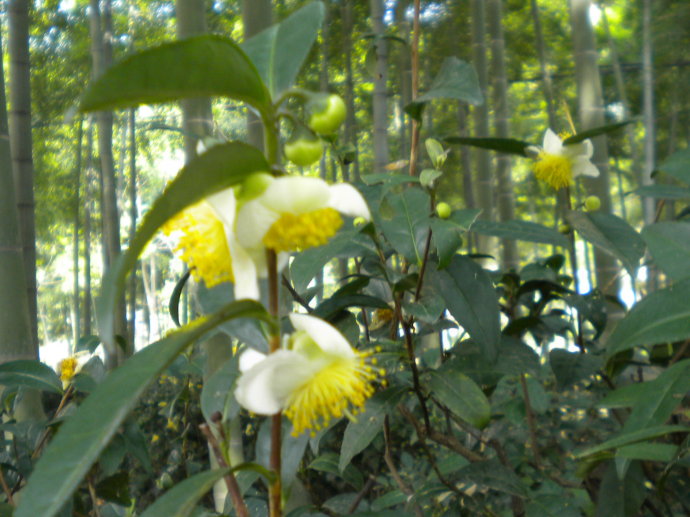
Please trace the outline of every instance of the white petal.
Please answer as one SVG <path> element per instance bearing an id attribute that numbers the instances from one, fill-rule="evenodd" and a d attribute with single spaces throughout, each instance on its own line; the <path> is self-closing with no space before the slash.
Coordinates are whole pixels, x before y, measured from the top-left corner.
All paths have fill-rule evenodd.
<path id="1" fill-rule="evenodd" d="M 573 163 L 572 167 L 573 177 L 581 176 L 598 177 L 599 175 L 599 171 L 595 165 L 591 163 L 589 159 L 584 156 L 578 156 L 573 159 Z"/>
<path id="2" fill-rule="evenodd" d="M 257 364 L 262 361 L 267 357 L 266 354 L 260 352 L 252 348 L 245 348 L 242 352 L 239 358 L 239 368 L 241 372 L 246 372 Z"/>
<path id="3" fill-rule="evenodd" d="M 353 357 L 354 353 L 350 345 L 343 335 L 334 327 L 322 319 L 312 316 L 304 314 L 292 313 L 289 317 L 291 322 L 295 329 L 305 331 L 316 343 L 323 351 L 329 353 L 345 357 Z"/>
<path id="4" fill-rule="evenodd" d="M 562 150 L 562 141 L 549 127 L 545 133 L 544 139 L 544 143 L 543 147 L 546 152 L 550 154 L 561 154 Z"/>
<path id="5" fill-rule="evenodd" d="M 206 198 L 206 200 L 211 206 L 217 216 L 225 226 L 232 229 L 233 228 L 236 212 L 236 200 L 234 190 L 230 188 L 211 195 Z"/>
<path id="6" fill-rule="evenodd" d="M 369 209 L 362 195 L 352 185 L 345 183 L 333 185 L 329 188 L 330 198 L 328 202 L 328 206 L 337 210 L 342 214 L 353 217 L 362 217 L 367 220 L 371 220 Z"/>
<path id="7" fill-rule="evenodd" d="M 234 394 L 240 405 L 248 410 L 257 414 L 266 415 L 274 414 L 283 409 L 285 402 L 294 389 L 310 378 L 313 373 L 309 363 L 302 355 L 286 350 L 278 350 L 267 357 L 242 374 L 238 380 Z"/>
<path id="8" fill-rule="evenodd" d="M 329 197 L 329 185 L 319 178 L 290 176 L 278 178 L 272 182 L 259 199 L 266 207 L 279 213 L 304 214 L 325 207 Z"/>
<path id="9" fill-rule="evenodd" d="M 235 227 L 235 233 L 239 243 L 246 248 L 251 249 L 256 249 L 263 248 L 263 238 L 273 224 L 279 217 L 279 213 L 270 209 L 258 199 L 245 203 L 238 212 Z"/>
<path id="10" fill-rule="evenodd" d="M 593 153 L 593 145 L 591 141 L 592 140 L 587 139 L 582 142 L 583 146 L 583 150 L 582 154 L 588 159 L 592 157 Z"/>
<path id="11" fill-rule="evenodd" d="M 228 245 L 232 261 L 233 275 L 235 280 L 234 285 L 235 300 L 244 299 L 260 300 L 260 294 L 258 282 L 259 271 L 257 271 L 257 265 L 247 251 L 238 243 L 236 239 L 231 237 L 228 241 Z"/>

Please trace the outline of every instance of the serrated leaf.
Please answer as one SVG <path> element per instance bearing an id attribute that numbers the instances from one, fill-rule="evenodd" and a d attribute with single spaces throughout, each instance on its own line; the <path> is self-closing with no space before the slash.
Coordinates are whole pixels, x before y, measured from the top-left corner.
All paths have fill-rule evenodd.
<path id="1" fill-rule="evenodd" d="M 283 92 L 293 86 L 298 73 L 316 38 L 323 21 L 324 13 L 324 7 L 322 3 L 317 1 L 309 4 L 297 10 L 280 22 L 257 34 L 243 43 L 241 47 L 254 64 L 275 100 Z"/>
<path id="2" fill-rule="evenodd" d="M 516 220 L 499 222 L 484 220 L 478 220 L 472 225 L 471 230 L 480 234 L 493 236 L 507 239 L 541 243 L 559 246 L 567 246 L 568 242 L 567 238 L 552 228 L 528 221 Z"/>
<path id="3" fill-rule="evenodd" d="M 597 136 L 610 133 L 618 130 L 627 125 L 636 121 L 634 119 L 617 123 L 600 126 L 583 131 L 582 131 L 563 140 L 563 145 L 572 145 Z"/>
<path id="4" fill-rule="evenodd" d="M 446 269 L 434 272 L 433 276 L 436 288 L 446 302 L 449 311 L 458 322 L 481 347 L 483 354 L 491 361 L 495 359 L 500 339 L 500 322 L 498 298 L 492 282 L 487 273 L 472 260 L 465 256 L 455 255 Z"/>
<path id="5" fill-rule="evenodd" d="M 60 379 L 53 369 L 37 360 L 18 360 L 5 363 L 0 365 L 0 385 L 8 387 L 25 387 L 62 394 L 62 384 Z"/>
<path id="6" fill-rule="evenodd" d="M 626 221 L 615 215 L 604 213 L 586 213 L 578 211 L 567 211 L 566 218 L 584 239 L 620 260 L 623 265 L 630 275 L 634 277 L 645 250 L 645 244 L 640 236 Z"/>
<path id="7" fill-rule="evenodd" d="M 528 142 L 507 138 L 483 138 L 455 136 L 444 137 L 444 141 L 450 144 L 464 145 L 486 149 L 504 153 L 518 155 L 524 157 L 528 156 L 526 149 L 529 147 L 537 147 Z"/>
<path id="8" fill-rule="evenodd" d="M 205 97 L 220 96 L 232 98 L 250 104 L 262 112 L 270 108 L 271 98 L 256 69 L 244 52 L 232 40 L 214 35 L 203 35 L 166 44 L 137 53 L 110 67 L 101 77 L 91 84 L 81 99 L 80 110 L 85 112 L 133 107 L 143 104 L 160 103 L 191 97 Z"/>
<path id="9" fill-rule="evenodd" d="M 184 327 L 137 353 L 116 369 L 89 395 L 78 409 L 63 424 L 39 460 L 23 491 L 24 496 L 16 510 L 15 517 L 53 517 L 72 494 L 136 403 L 138 398 L 155 377 L 165 370 L 187 346 L 223 321 L 237 317 L 255 317 L 270 321 L 270 317 L 260 303 L 247 300 L 231 304 L 219 312 Z"/>
<path id="10" fill-rule="evenodd" d="M 338 467 L 341 473 L 348 466 L 354 456 L 366 448 L 381 430 L 385 416 L 392 411 L 405 393 L 407 389 L 395 388 L 389 388 L 374 395 L 367 401 L 364 411 L 357 416 L 357 420 L 349 422 L 344 434 L 340 452 Z"/>
<path id="11" fill-rule="evenodd" d="M 618 353 L 638 345 L 650 345 L 683 340 L 690 338 L 690 298 L 688 294 L 690 287 L 690 278 L 670 287 L 653 292 L 637 303 L 625 317 L 618 322 L 607 342 L 607 354 L 609 358 Z"/>
<path id="12" fill-rule="evenodd" d="M 645 227 L 640 235 L 646 243 L 653 258 L 658 267 L 674 281 L 680 281 L 690 276 L 690 223 L 680 222 L 661 222 Z"/>
<path id="13" fill-rule="evenodd" d="M 382 204 L 387 203 L 391 211 L 390 216 L 384 211 L 376 216 L 386 238 L 396 250 L 409 261 L 415 264 L 421 264 L 426 239 L 430 223 L 429 210 L 429 195 L 417 188 L 410 188 L 399 194 L 390 193 L 384 197 Z"/>
<path id="14" fill-rule="evenodd" d="M 677 151 L 666 159 L 659 165 L 657 166 L 657 170 L 661 171 L 674 177 L 687 185 L 690 185 L 690 147 L 679 151 Z"/>
<path id="15" fill-rule="evenodd" d="M 115 303 L 125 288 L 125 278 L 129 270 L 135 267 L 139 255 L 156 232 L 168 219 L 183 209 L 214 193 L 239 183 L 252 173 L 269 170 L 269 166 L 261 152 L 253 146 L 238 142 L 229 143 L 215 146 L 186 165 L 169 184 L 144 217 L 128 249 L 119 255 L 107 272 L 102 283 L 102 289 L 96 305 L 100 336 L 105 346 L 115 350 L 114 325 Z"/>
<path id="16" fill-rule="evenodd" d="M 212 489 L 214 484 L 230 471 L 230 469 L 218 469 L 211 471 L 203 472 L 190 477 L 177 484 L 160 497 L 139 516 L 142 517 L 188 517 L 195 508 L 198 502 L 206 493 Z"/>
<path id="17" fill-rule="evenodd" d="M 429 387 L 433 395 L 459 417 L 480 430 L 488 424 L 490 417 L 490 403 L 482 391 L 473 380 L 453 368 L 453 363 L 449 362 L 444 364 L 439 370 L 430 372 L 431 376 Z"/>

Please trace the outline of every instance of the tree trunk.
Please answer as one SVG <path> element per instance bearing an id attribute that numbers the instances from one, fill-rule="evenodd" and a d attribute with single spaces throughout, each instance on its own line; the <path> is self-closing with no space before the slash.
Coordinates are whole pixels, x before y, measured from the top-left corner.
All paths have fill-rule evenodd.
<path id="1" fill-rule="evenodd" d="M 119 212 L 117 204 L 117 188 L 112 150 L 113 116 L 112 112 L 101 111 L 95 114 L 98 128 L 98 145 L 102 191 L 101 196 L 102 238 L 104 249 L 104 268 L 108 268 L 120 253 L 120 231 Z M 102 18 L 98 0 L 90 0 L 90 15 L 91 47 L 93 66 L 93 79 L 101 76 L 112 62 L 112 24 L 110 0 L 105 0 Z M 114 320 L 115 334 L 127 338 L 127 327 L 125 319 L 125 300 L 124 295 L 116 302 Z M 117 366 L 126 356 L 131 354 L 132 348 L 130 343 L 125 351 L 116 345 L 106 348 L 106 365 L 109 369 Z"/>
<path id="2" fill-rule="evenodd" d="M 387 84 L 388 52 L 386 39 L 384 39 L 385 31 L 383 20 L 384 12 L 382 0 L 370 0 L 370 10 L 376 58 L 373 98 L 373 135 L 374 157 L 374 172 L 385 172 L 385 167 L 389 162 L 388 139 Z"/>
<path id="3" fill-rule="evenodd" d="M 643 26 L 642 35 L 643 39 L 642 60 L 643 90 L 643 109 L 645 133 L 644 144 L 644 170 L 642 174 L 642 185 L 649 185 L 653 183 L 651 175 L 655 167 L 656 155 L 655 145 L 656 133 L 655 120 L 653 54 L 651 29 L 652 5 L 651 0 L 643 0 Z M 645 224 L 650 224 L 654 221 L 655 207 L 653 198 L 649 197 L 643 197 L 643 212 Z"/>
<path id="4" fill-rule="evenodd" d="M 535 44 L 537 51 L 539 61 L 545 100 L 547 107 L 548 119 L 549 127 L 554 131 L 558 131 L 558 125 L 557 121 L 551 74 L 548 68 L 548 60 L 545 47 L 538 2 L 537 0 L 531 0 L 531 8 L 535 39 Z"/>
<path id="5" fill-rule="evenodd" d="M 260 32 L 272 24 L 272 5 L 270 0 L 242 0 L 242 17 L 244 25 L 244 38 L 245 40 Z M 256 147 L 263 149 L 263 128 L 260 118 L 252 112 L 248 112 L 247 117 L 248 142 Z"/>
<path id="6" fill-rule="evenodd" d="M 354 85 L 352 65 L 352 35 L 353 27 L 352 0 L 343 0 L 342 10 L 343 24 L 343 37 L 342 46 L 344 55 L 346 72 L 345 87 L 345 100 L 347 108 L 347 113 L 345 121 L 345 137 L 346 143 L 352 146 L 354 151 L 354 160 L 351 165 L 343 166 L 343 181 L 359 180 L 360 176 L 355 110 L 354 93 Z"/>
<path id="7" fill-rule="evenodd" d="M 133 242 L 136 233 L 138 213 L 137 204 L 137 175 L 136 156 L 137 152 L 136 135 L 136 109 L 130 109 L 128 113 L 129 123 L 129 157 L 130 185 L 129 196 L 130 228 L 129 243 Z M 136 350 L 136 319 L 137 297 L 137 272 L 138 268 L 134 267 L 129 277 L 128 292 L 129 305 L 128 307 L 129 335 L 133 350 Z"/>
<path id="8" fill-rule="evenodd" d="M 580 131 L 605 124 L 603 98 L 598 63 L 598 55 L 593 31 L 589 16 L 591 0 L 571 0 L 571 23 L 574 48 L 576 78 L 579 107 Z M 588 190 L 599 197 L 601 201 L 601 210 L 607 213 L 611 212 L 610 184 L 608 166 L 607 137 L 603 135 L 592 139 L 594 147 L 593 162 L 599 170 L 600 174 L 598 178 L 588 178 L 584 181 Z M 607 293 L 616 294 L 618 290 L 616 283 L 618 269 L 614 259 L 607 254 L 596 249 L 594 249 L 597 287 Z"/>
<path id="9" fill-rule="evenodd" d="M 509 138 L 508 107 L 508 87 L 505 66 L 505 45 L 502 21 L 502 0 L 489 0 L 487 5 L 488 11 L 489 32 L 491 37 L 492 61 L 492 96 L 494 112 L 494 128 L 495 136 L 499 138 Z M 511 163 L 510 154 L 497 153 L 496 158 L 496 174 L 498 189 L 497 207 L 500 221 L 506 221 L 513 220 L 515 216 Z M 516 240 L 503 239 L 501 252 L 501 262 L 504 270 L 516 269 L 519 267 L 519 258 Z"/>
<path id="10" fill-rule="evenodd" d="M 484 0 L 472 0 L 471 6 L 472 12 L 472 35 L 473 63 L 476 70 L 480 88 L 486 100 L 488 76 L 485 39 L 485 5 Z M 475 148 L 474 152 L 476 161 L 475 168 L 475 186 L 477 190 L 476 197 L 479 207 L 482 211 L 479 217 L 488 220 L 493 220 L 493 180 L 491 170 L 490 156 L 486 150 Z M 473 107 L 474 131 L 474 137 L 488 137 L 489 129 L 489 122 L 488 103 L 485 101 L 482 105 Z M 490 240 L 480 235 L 478 239 L 479 253 L 485 253 L 490 252 Z"/>
<path id="11" fill-rule="evenodd" d="M 35 210 L 33 188 L 33 174 L 31 115 L 31 93 L 29 35 L 29 0 L 11 0 L 8 7 L 9 23 L 9 40 L 8 45 L 10 65 L 9 82 L 10 117 L 9 121 L 10 131 L 10 141 L 16 198 L 19 211 L 20 237 L 23 249 L 24 270 L 31 328 L 35 348 L 38 346 L 37 317 L 36 254 L 35 231 Z"/>
<path id="12" fill-rule="evenodd" d="M 80 283 L 79 278 L 80 268 L 79 264 L 80 252 L 80 239 L 79 235 L 80 229 L 81 180 L 82 170 L 82 152 L 83 130 L 83 117 L 78 120 L 77 139 L 74 176 L 73 239 L 73 297 L 72 301 L 73 325 L 73 351 L 75 351 L 80 336 L 81 328 L 80 293 Z"/>
<path id="13" fill-rule="evenodd" d="M 83 322 L 84 320 L 83 334 L 89 337 L 92 333 L 92 306 L 93 302 L 92 293 L 91 266 L 91 230 L 92 226 L 91 221 L 93 191 L 91 187 L 93 179 L 93 119 L 89 118 L 89 128 L 87 134 L 87 151 L 84 184 L 84 304 L 83 302 L 84 311 Z"/>

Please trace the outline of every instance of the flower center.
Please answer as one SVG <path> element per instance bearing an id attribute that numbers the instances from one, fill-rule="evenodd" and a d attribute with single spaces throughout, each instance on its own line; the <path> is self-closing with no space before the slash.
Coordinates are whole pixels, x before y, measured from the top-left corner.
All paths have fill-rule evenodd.
<path id="1" fill-rule="evenodd" d="M 386 373 L 375 369 L 366 360 L 369 354 L 358 353 L 354 358 L 336 358 L 307 381 L 292 392 L 286 403 L 284 412 L 293 424 L 293 436 L 297 436 L 307 429 L 311 430 L 312 434 L 329 424 L 331 418 L 340 418 L 345 415 L 351 418 L 363 408 L 366 401 L 373 393 L 374 389 L 371 383 L 377 375 Z"/>
<path id="2" fill-rule="evenodd" d="M 223 282 L 234 282 L 231 257 L 227 243 L 224 226 L 207 203 L 202 202 L 184 210 L 165 223 L 162 230 L 168 235 L 179 230 L 181 234 L 175 251 L 181 251 L 181 257 L 189 266 L 192 276 L 196 281 L 203 280 L 208 289 Z"/>
<path id="3" fill-rule="evenodd" d="M 336 233 L 343 223 L 340 214 L 334 208 L 325 208 L 298 215 L 289 213 L 284 213 L 272 224 L 262 241 L 266 247 L 278 252 L 286 252 L 302 250 L 323 245 Z"/>
<path id="4" fill-rule="evenodd" d="M 572 178 L 572 161 L 567 157 L 555 154 L 551 154 L 541 151 L 534 166 L 534 172 L 537 179 L 545 182 L 557 190 L 570 185 Z"/>
<path id="5" fill-rule="evenodd" d="M 60 362 L 58 367 L 60 375 L 60 379 L 65 383 L 71 382 L 76 373 L 77 364 L 77 359 L 74 357 L 69 357 L 64 359 Z"/>

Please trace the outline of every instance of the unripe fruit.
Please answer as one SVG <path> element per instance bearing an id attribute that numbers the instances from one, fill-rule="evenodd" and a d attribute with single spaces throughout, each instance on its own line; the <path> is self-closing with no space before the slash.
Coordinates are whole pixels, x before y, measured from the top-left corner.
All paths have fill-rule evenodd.
<path id="1" fill-rule="evenodd" d="M 571 226 L 569 224 L 565 223 L 561 223 L 558 228 L 558 231 L 562 234 L 569 234 L 572 230 Z"/>
<path id="2" fill-rule="evenodd" d="M 442 202 L 436 206 L 436 212 L 439 218 L 444 219 L 446 219 L 450 217 L 452 211 L 450 206 L 448 203 Z"/>
<path id="3" fill-rule="evenodd" d="M 359 227 L 364 225 L 368 222 L 367 221 L 364 217 L 359 216 L 354 219 L 353 223 L 355 227 Z"/>
<path id="4" fill-rule="evenodd" d="M 594 195 L 591 195 L 586 198 L 585 202 L 585 206 L 586 210 L 590 212 L 599 210 L 601 206 L 601 203 L 600 198 Z"/>
<path id="5" fill-rule="evenodd" d="M 321 140 L 317 138 L 310 139 L 301 137 L 290 141 L 284 145 L 284 153 L 287 159 L 298 166 L 308 166 L 314 163 L 320 159 L 323 153 L 323 144 Z"/>
<path id="6" fill-rule="evenodd" d="M 237 199 L 243 202 L 249 201 L 261 195 L 273 180 L 273 176 L 264 172 L 252 174 L 242 183 L 237 194 Z"/>
<path id="7" fill-rule="evenodd" d="M 319 111 L 314 111 L 311 115 L 308 125 L 311 130 L 319 134 L 326 135 L 334 133 L 340 126 L 346 118 L 346 107 L 342 98 L 335 94 L 331 94 L 327 98 L 323 106 L 315 107 Z"/>

